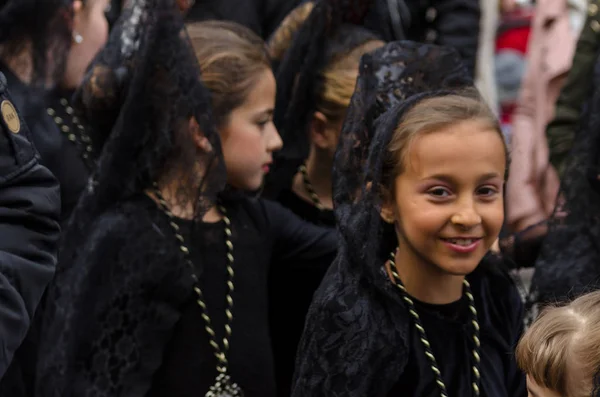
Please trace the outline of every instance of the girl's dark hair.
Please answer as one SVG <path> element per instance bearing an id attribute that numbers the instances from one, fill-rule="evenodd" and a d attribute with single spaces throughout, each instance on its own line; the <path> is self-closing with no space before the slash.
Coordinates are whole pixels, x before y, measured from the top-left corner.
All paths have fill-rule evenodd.
<path id="1" fill-rule="evenodd" d="M 55 83 L 62 78 L 67 55 L 72 42 L 73 0 L 0 0 L 0 55 L 5 61 L 19 55 L 30 47 L 31 49 L 33 73 L 31 83 L 35 85 L 45 85 L 50 78 Z"/>

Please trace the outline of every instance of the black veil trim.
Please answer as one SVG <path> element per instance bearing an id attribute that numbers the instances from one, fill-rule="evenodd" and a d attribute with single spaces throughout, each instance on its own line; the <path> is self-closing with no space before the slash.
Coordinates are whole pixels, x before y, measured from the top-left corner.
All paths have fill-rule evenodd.
<path id="1" fill-rule="evenodd" d="M 92 140 L 93 153 L 99 156 L 119 116 L 121 108 L 126 100 L 134 69 L 140 64 L 139 53 L 140 41 L 149 28 L 150 23 L 152 0 L 131 0 L 118 10 L 118 17 L 113 23 L 108 40 L 103 50 L 99 52 L 89 67 L 82 83 L 74 95 L 73 105 Z M 115 17 L 114 10 L 111 10 L 112 17 Z"/>

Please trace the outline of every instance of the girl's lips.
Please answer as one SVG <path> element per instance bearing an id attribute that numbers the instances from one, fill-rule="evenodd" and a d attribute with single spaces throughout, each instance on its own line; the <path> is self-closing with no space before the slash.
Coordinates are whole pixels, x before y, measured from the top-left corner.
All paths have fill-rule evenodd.
<path id="1" fill-rule="evenodd" d="M 264 173 L 268 173 L 270 170 L 270 165 L 268 164 L 266 164 L 262 166 L 262 169 Z"/>
<path id="2" fill-rule="evenodd" d="M 452 242 L 452 240 L 458 240 L 456 239 L 441 239 L 444 244 L 451 250 L 460 253 L 465 254 L 474 252 L 479 246 L 482 240 L 480 237 L 476 239 L 469 239 L 473 241 L 467 245 L 462 245 Z"/>

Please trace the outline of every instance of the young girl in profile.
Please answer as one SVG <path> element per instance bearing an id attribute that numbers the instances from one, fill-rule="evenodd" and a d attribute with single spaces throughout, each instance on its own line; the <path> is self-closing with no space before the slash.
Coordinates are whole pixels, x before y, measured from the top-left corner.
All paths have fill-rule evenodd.
<path id="1" fill-rule="evenodd" d="M 580 297 L 566 305 L 547 308 L 525 333 L 517 346 L 516 354 L 518 365 L 527 375 L 528 397 L 582 397 L 599 396 L 600 354 L 600 290 Z"/>
<path id="2" fill-rule="evenodd" d="M 456 52 L 445 48 L 408 42 L 397 42 L 364 56 L 357 85 L 343 129 L 334 167 L 334 207 L 343 239 L 336 259 L 316 294 L 308 316 L 298 356 L 292 396 L 382 397 L 386 396 L 443 397 L 522 397 L 526 395 L 524 375 L 517 368 L 513 352 L 521 333 L 523 307 L 517 290 L 498 258 L 487 253 L 499 234 L 504 219 L 503 194 L 507 164 L 507 151 L 497 120 L 474 89 Z"/>
<path id="3" fill-rule="evenodd" d="M 96 179 L 77 209 L 65 239 L 58 272 L 50 288 L 51 309 L 45 316 L 37 384 L 40 396 L 215 397 L 277 397 L 277 391 L 268 319 L 268 274 L 271 264 L 279 266 L 329 266 L 335 255 L 338 240 L 334 232 L 306 223 L 281 206 L 245 193 L 257 191 L 269 169 L 273 152 L 281 148 L 281 140 L 271 118 L 275 100 L 275 81 L 264 42 L 247 28 L 228 22 L 201 22 L 185 30 L 180 12 L 171 0 L 151 0 L 141 16 L 149 28 L 141 36 L 129 84 L 117 93 L 125 97 L 116 123 L 101 153 Z M 110 46 L 104 51 L 116 51 L 121 47 Z"/>

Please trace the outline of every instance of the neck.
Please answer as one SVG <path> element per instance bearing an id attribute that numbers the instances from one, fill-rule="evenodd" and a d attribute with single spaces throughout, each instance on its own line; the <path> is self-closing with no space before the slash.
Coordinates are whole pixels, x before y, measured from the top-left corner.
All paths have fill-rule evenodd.
<path id="1" fill-rule="evenodd" d="M 32 81 L 33 75 L 33 65 L 31 53 L 31 46 L 29 42 L 20 52 L 16 54 L 12 54 L 8 57 L 4 56 L 2 60 L 15 76 L 22 82 L 28 86 Z M 1 51 L 5 49 L 0 49 Z"/>
<path id="2" fill-rule="evenodd" d="M 324 208 L 329 209 L 333 209 L 332 190 L 332 168 L 333 162 L 329 154 L 318 150 L 313 147 L 306 162 L 307 175 L 308 179 Z M 294 179 L 293 188 L 294 192 L 300 196 L 312 202 L 312 198 L 305 187 L 302 175 L 299 172 Z"/>
<path id="3" fill-rule="evenodd" d="M 177 199 L 178 195 L 178 187 L 172 183 L 159 186 L 158 190 L 166 202 L 169 209 L 174 216 L 181 219 L 192 220 L 195 218 L 196 211 L 195 204 L 195 200 L 183 200 Z M 221 213 L 218 211 L 217 206 L 213 204 L 202 217 L 202 221 L 211 223 L 220 221 L 223 217 Z M 149 189 L 145 193 L 156 202 L 159 202 L 157 195 L 153 189 Z"/>
<path id="4" fill-rule="evenodd" d="M 421 260 L 417 260 L 411 255 L 407 253 L 408 249 L 398 249 L 396 256 L 396 270 L 408 294 L 419 301 L 426 303 L 439 305 L 452 303 L 461 299 L 463 292 L 463 282 L 466 276 L 446 274 L 434 265 Z M 391 280 L 395 284 L 395 280 L 391 272 L 391 264 L 389 260 L 386 264 L 386 269 Z"/>

